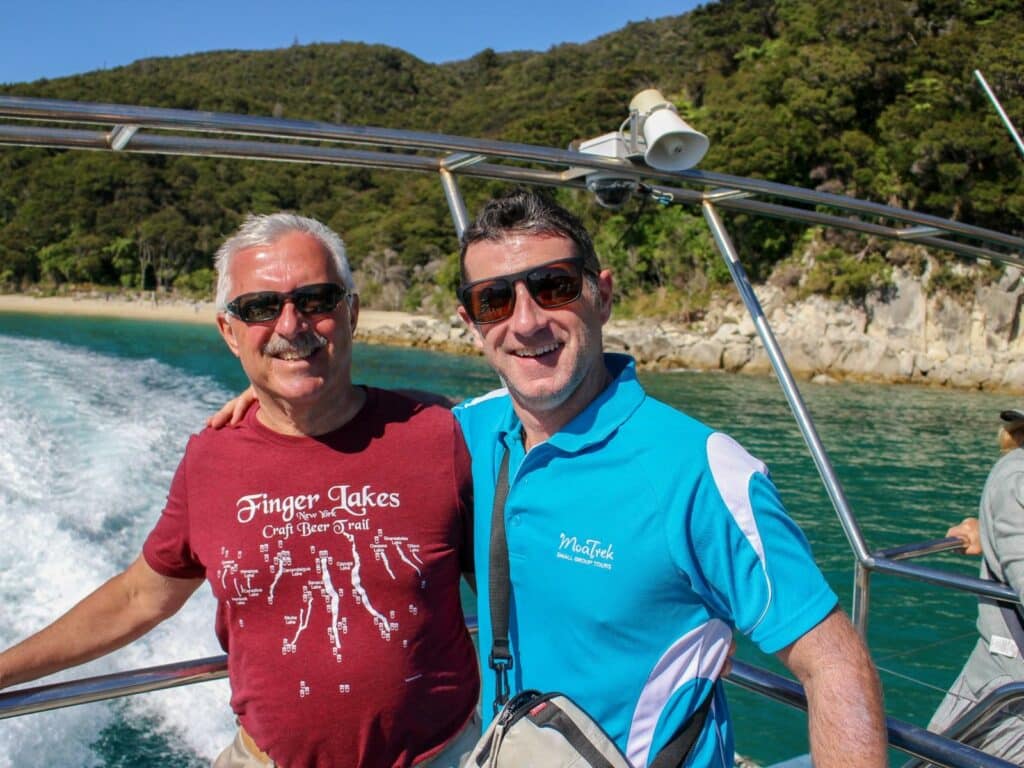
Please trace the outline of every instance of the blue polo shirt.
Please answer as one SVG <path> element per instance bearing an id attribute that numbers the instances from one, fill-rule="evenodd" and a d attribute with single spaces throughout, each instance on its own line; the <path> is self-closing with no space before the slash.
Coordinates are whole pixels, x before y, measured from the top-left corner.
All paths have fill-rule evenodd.
<path id="1" fill-rule="evenodd" d="M 707 723 L 686 765 L 733 766 L 733 741 L 722 684 L 717 680 L 735 629 L 745 633 L 767 654 L 784 648 L 819 623 L 838 601 L 814 562 L 805 537 L 787 515 L 764 466 L 730 438 L 646 395 L 627 355 L 605 355 L 613 383 L 580 414 L 546 442 L 524 452 L 520 422 L 504 389 L 468 401 L 454 409 L 473 458 L 475 561 L 485 720 L 491 716 L 495 680 L 486 662 L 492 644 L 488 587 L 490 526 L 496 478 L 504 450 L 509 450 L 509 491 L 505 511 L 512 589 L 510 637 L 515 663 L 510 680 L 513 693 L 529 688 L 566 693 L 597 719 L 635 766 L 644 766 L 710 694 L 714 696 Z"/>

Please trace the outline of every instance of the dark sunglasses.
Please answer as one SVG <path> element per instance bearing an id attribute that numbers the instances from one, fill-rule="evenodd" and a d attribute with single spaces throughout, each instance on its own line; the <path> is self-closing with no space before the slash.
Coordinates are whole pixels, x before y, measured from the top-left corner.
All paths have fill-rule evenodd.
<path id="1" fill-rule="evenodd" d="M 291 301 L 296 311 L 306 315 L 326 314 L 332 312 L 348 294 L 347 290 L 341 286 L 333 283 L 303 285 L 290 292 L 263 291 L 243 294 L 237 297 L 226 305 L 227 311 L 246 323 L 259 323 L 271 321 L 279 317 L 286 302 Z"/>
<path id="2" fill-rule="evenodd" d="M 543 309 L 552 309 L 566 305 L 578 299 L 582 292 L 584 270 L 584 261 L 581 256 L 549 262 L 517 273 L 475 281 L 459 288 L 459 298 L 471 319 L 478 324 L 495 323 L 506 319 L 513 314 L 515 303 L 515 283 L 523 282 L 534 302 Z"/>

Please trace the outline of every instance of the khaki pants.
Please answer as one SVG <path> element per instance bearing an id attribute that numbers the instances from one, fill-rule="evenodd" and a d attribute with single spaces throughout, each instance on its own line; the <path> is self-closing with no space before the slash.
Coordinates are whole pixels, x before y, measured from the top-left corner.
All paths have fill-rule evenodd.
<path id="1" fill-rule="evenodd" d="M 442 751 L 430 758 L 417 764 L 423 768 L 459 768 L 462 763 L 472 750 L 480 735 L 481 725 L 479 716 L 475 712 L 470 720 L 462 730 L 452 738 Z M 238 731 L 231 744 L 213 761 L 212 768 L 271 768 L 276 765 L 267 755 L 260 750 L 240 725 Z"/>
<path id="2" fill-rule="evenodd" d="M 211 768 L 265 768 L 276 765 L 269 757 L 259 749 L 245 730 L 239 725 L 235 738 L 229 746 L 221 752 L 213 763 Z"/>

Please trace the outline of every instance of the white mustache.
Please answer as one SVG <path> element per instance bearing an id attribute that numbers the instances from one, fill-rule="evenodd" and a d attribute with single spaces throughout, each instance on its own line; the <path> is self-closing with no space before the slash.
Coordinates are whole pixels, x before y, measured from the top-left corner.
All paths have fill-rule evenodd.
<path id="1" fill-rule="evenodd" d="M 281 356 L 287 354 L 298 357 L 305 357 L 328 344 L 327 339 L 314 331 L 307 331 L 290 340 L 277 335 L 273 336 L 264 347 L 264 354 L 271 356 Z"/>

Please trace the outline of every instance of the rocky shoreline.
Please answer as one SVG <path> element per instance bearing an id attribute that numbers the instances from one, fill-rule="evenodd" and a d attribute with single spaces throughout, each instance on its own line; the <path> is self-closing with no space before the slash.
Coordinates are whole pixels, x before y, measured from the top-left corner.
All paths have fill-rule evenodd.
<path id="1" fill-rule="evenodd" d="M 945 294 L 926 294 L 922 278 L 896 268 L 891 291 L 858 304 L 837 302 L 816 295 L 796 302 L 785 289 L 768 284 L 754 288 L 763 311 L 795 378 L 826 384 L 845 380 L 918 384 L 1024 393 L 1024 331 L 1021 320 L 1024 291 L 1019 270 L 1009 267 L 997 284 L 978 287 L 969 301 L 958 301 Z M 769 375 L 772 368 L 752 319 L 738 298 L 716 300 L 698 323 L 685 324 L 651 319 L 610 321 L 604 330 L 606 349 L 633 354 L 641 368 L 652 370 L 687 369 Z M 148 297 L 82 295 L 40 298 L 12 294 L 0 295 L 0 312 L 96 315 L 212 324 L 215 314 L 212 303 L 165 300 L 155 303 Z M 469 333 L 455 314 L 447 318 L 365 309 L 361 313 L 356 339 L 361 342 L 423 348 L 462 354 L 477 354 Z"/>
<path id="2" fill-rule="evenodd" d="M 896 269 L 893 289 L 884 297 L 870 297 L 862 304 L 840 303 L 816 295 L 798 302 L 790 300 L 784 290 L 766 284 L 754 290 L 794 377 L 824 384 L 847 380 L 897 384 L 917 384 L 1024 393 L 1024 337 L 1020 323 L 1024 298 L 1020 272 L 1011 267 L 997 285 L 978 287 L 972 301 L 960 303 L 947 295 L 926 295 L 920 279 Z M 605 328 L 606 349 L 633 354 L 641 368 L 657 370 L 694 369 L 765 375 L 772 369 L 752 319 L 738 300 L 716 302 L 701 322 L 687 325 L 655 320 L 611 320 Z M 447 319 L 416 317 L 359 331 L 360 340 L 372 343 L 422 347 L 458 353 L 475 351 L 469 333 L 455 315 Z"/>

